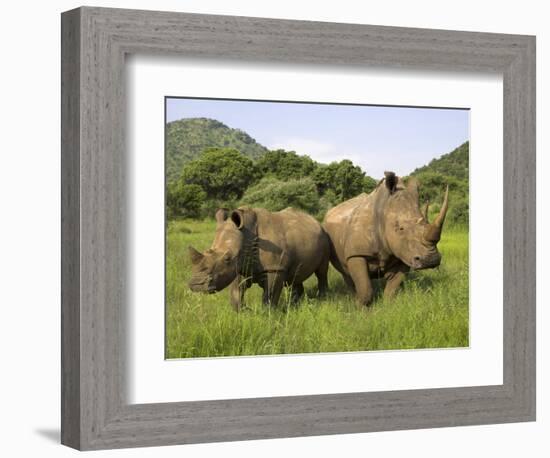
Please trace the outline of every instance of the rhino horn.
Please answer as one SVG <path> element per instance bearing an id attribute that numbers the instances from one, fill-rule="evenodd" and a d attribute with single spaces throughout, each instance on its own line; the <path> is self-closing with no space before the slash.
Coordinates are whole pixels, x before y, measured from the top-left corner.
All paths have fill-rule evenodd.
<path id="1" fill-rule="evenodd" d="M 190 254 L 192 264 L 196 264 L 200 262 L 204 256 L 204 255 L 191 246 L 189 246 L 188 248 L 189 256 Z"/>
<path id="2" fill-rule="evenodd" d="M 440 239 L 443 225 L 446 215 L 448 208 L 448 195 L 449 189 L 448 185 L 447 185 L 442 206 L 438 215 L 432 223 L 427 225 L 425 230 L 424 237 L 426 241 L 433 243 L 437 243 Z"/>
<path id="3" fill-rule="evenodd" d="M 429 223 L 429 219 L 428 215 L 429 205 L 430 205 L 429 200 L 427 200 L 422 213 L 423 214 L 423 218 L 426 223 Z"/>

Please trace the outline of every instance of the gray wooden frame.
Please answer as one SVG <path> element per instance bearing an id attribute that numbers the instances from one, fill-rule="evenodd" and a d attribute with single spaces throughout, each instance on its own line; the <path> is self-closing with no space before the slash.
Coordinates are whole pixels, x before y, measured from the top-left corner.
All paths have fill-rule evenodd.
<path id="1" fill-rule="evenodd" d="M 81 450 L 347 433 L 525 421 L 535 420 L 535 37 L 526 36 L 235 17 L 85 7 L 62 13 L 62 443 Z M 504 370 L 502 385 L 451 388 L 134 405 L 127 404 L 125 393 L 126 233 L 126 178 L 124 60 L 127 53 L 148 53 L 307 64 L 368 65 L 456 71 L 461 70 L 502 73 L 504 80 Z"/>

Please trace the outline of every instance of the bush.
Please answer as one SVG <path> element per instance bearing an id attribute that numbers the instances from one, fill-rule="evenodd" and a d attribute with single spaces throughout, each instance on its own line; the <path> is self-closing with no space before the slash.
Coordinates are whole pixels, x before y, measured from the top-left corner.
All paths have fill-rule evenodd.
<path id="1" fill-rule="evenodd" d="M 248 205 L 254 207 L 260 207 L 272 211 L 279 211 L 289 207 L 303 210 L 311 214 L 316 214 L 319 210 L 319 198 L 315 184 L 312 179 L 306 178 L 294 180 L 283 181 L 268 177 L 263 179 L 257 184 L 249 188 L 244 195 L 241 201 L 241 205 Z"/>
<path id="2" fill-rule="evenodd" d="M 456 225 L 467 225 L 469 221 L 469 204 L 467 198 L 463 198 L 459 199 L 455 199 L 455 201 L 450 202 L 449 207 L 447 218 L 450 223 Z M 449 197 L 452 199 L 452 196 Z"/>
<path id="3" fill-rule="evenodd" d="M 201 208 L 200 213 L 203 218 L 213 218 L 216 212 L 219 208 L 223 208 L 234 209 L 238 207 L 238 201 L 234 200 L 207 199 L 202 205 Z"/>
<path id="4" fill-rule="evenodd" d="M 317 220 L 322 221 L 329 210 L 340 203 L 336 195 L 333 190 L 329 189 L 325 193 L 319 200 L 319 209 L 316 215 Z"/>
<path id="5" fill-rule="evenodd" d="M 186 184 L 180 180 L 167 186 L 166 203 L 167 218 L 170 219 L 177 217 L 197 218 L 201 212 L 201 207 L 205 201 L 206 197 L 206 194 L 199 185 L 191 184 Z"/>

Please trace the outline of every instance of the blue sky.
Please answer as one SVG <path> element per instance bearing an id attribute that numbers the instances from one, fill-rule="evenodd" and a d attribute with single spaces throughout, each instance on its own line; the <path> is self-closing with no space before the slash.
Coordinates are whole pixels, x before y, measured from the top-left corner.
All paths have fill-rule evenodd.
<path id="1" fill-rule="evenodd" d="M 406 175 L 435 158 L 447 153 L 469 139 L 469 111 L 444 108 L 417 108 L 381 106 L 362 106 L 246 101 L 168 98 L 166 104 L 168 122 L 184 118 L 200 117 L 213 118 L 232 128 L 238 128 L 246 132 L 258 142 L 270 149 L 282 148 L 295 151 L 299 154 L 306 154 L 318 162 L 327 163 L 337 160 L 350 159 L 372 177 L 381 178 L 385 170 L 391 170 L 400 175 Z"/>

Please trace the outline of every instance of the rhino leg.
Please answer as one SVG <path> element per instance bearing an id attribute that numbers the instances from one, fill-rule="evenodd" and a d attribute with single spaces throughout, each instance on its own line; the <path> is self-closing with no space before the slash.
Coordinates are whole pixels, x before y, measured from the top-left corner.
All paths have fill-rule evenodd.
<path id="1" fill-rule="evenodd" d="M 318 295 L 320 298 L 325 296 L 327 292 L 328 286 L 328 274 L 329 260 L 327 259 L 321 263 L 321 264 L 315 272 L 318 282 Z"/>
<path id="2" fill-rule="evenodd" d="M 391 270 L 385 273 L 384 278 L 386 279 L 386 283 L 384 291 L 384 299 L 392 299 L 395 295 L 397 290 L 401 284 L 405 277 L 405 273 L 408 269 L 404 264 Z"/>
<path id="3" fill-rule="evenodd" d="M 348 259 L 347 264 L 348 270 L 355 286 L 356 295 L 356 299 L 359 306 L 369 305 L 373 298 L 374 293 L 372 283 L 369 276 L 368 264 L 365 258 L 361 257 L 353 257 Z"/>
<path id="4" fill-rule="evenodd" d="M 342 273 L 342 276 L 347 286 L 353 294 L 354 292 L 355 294 L 355 286 L 351 276 L 348 275 L 344 273 Z"/>
<path id="5" fill-rule="evenodd" d="M 244 297 L 246 289 L 250 287 L 250 282 L 242 276 L 238 275 L 235 279 L 231 284 L 230 289 L 230 300 L 231 304 L 235 311 L 240 311 L 244 306 Z"/>
<path id="6" fill-rule="evenodd" d="M 268 272 L 265 277 L 262 287 L 263 287 L 263 305 L 269 305 L 275 307 L 278 305 L 279 300 L 284 283 L 284 272 Z"/>
<path id="7" fill-rule="evenodd" d="M 302 283 L 295 283 L 291 285 L 292 290 L 291 301 L 294 304 L 298 302 L 300 300 L 304 293 L 304 287 Z"/>

